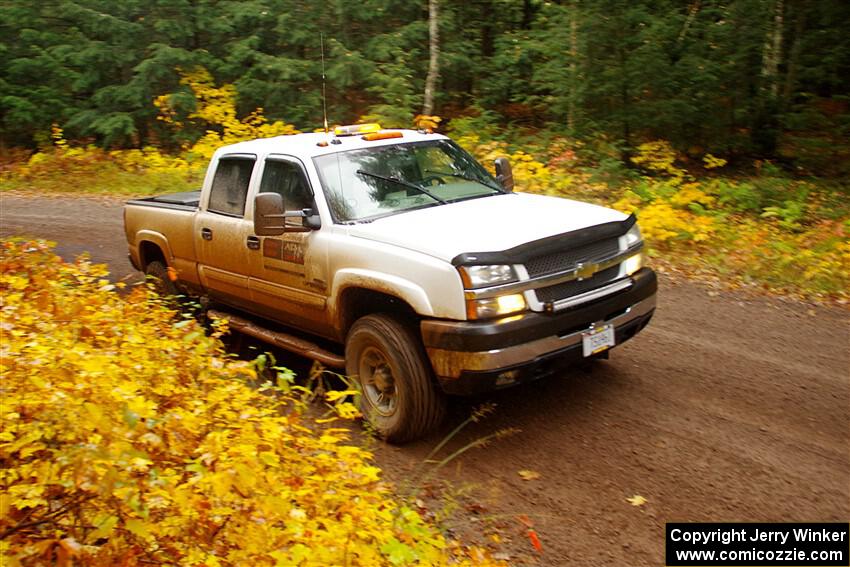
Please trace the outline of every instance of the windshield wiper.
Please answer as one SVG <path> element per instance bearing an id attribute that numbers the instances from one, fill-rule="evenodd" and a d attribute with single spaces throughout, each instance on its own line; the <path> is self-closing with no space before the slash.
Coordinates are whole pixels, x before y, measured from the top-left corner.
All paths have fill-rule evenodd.
<path id="1" fill-rule="evenodd" d="M 417 185 L 397 178 L 384 176 L 368 172 L 361 170 L 357 170 L 356 173 L 360 175 L 370 177 L 389 182 L 394 183 L 407 188 L 415 190 L 422 193 L 443 204 L 447 204 L 447 201 L 435 195 L 429 191 Z"/>
<path id="2" fill-rule="evenodd" d="M 496 186 L 492 185 L 481 179 L 471 176 L 451 172 L 431 170 L 426 170 L 426 173 L 432 173 L 440 175 L 446 175 L 452 177 L 458 178 L 473 182 L 478 183 L 497 192 L 505 192 L 504 190 Z"/>

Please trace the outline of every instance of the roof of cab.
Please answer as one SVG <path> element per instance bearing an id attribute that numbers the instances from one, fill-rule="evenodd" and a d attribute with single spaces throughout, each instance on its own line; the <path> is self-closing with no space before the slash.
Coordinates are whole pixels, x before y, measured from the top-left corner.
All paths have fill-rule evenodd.
<path id="1" fill-rule="evenodd" d="M 386 129 L 381 131 L 396 131 L 401 132 L 403 137 L 369 141 L 363 139 L 361 135 L 342 136 L 338 137 L 332 134 L 318 133 L 305 133 L 281 136 L 240 142 L 219 148 L 216 153 L 217 158 L 228 154 L 251 154 L 264 155 L 281 153 L 307 159 L 317 156 L 349 150 L 412 142 L 442 139 L 448 139 L 440 134 L 411 130 Z M 319 146 L 319 142 L 328 142 L 327 146 Z M 337 139 L 339 143 L 329 143 Z"/>

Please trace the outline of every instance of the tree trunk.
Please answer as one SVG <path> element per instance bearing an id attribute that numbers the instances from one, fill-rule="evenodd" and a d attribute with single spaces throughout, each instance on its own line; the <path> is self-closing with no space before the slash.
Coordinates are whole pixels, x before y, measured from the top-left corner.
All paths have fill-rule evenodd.
<path id="1" fill-rule="evenodd" d="M 688 7 L 688 13 L 682 28 L 677 38 L 676 45 L 680 48 L 695 17 L 700 9 L 701 2 L 700 0 L 696 0 Z"/>
<path id="2" fill-rule="evenodd" d="M 482 57 L 489 58 L 493 56 L 495 52 L 495 33 L 493 25 L 495 20 L 494 16 L 495 10 L 491 0 L 480 0 L 474 3 L 479 9 L 478 18 L 475 23 L 480 22 L 480 52 Z"/>
<path id="3" fill-rule="evenodd" d="M 439 25 L 438 27 L 439 0 L 429 0 L 429 45 L 430 57 L 428 73 L 426 78 L 423 109 L 422 114 L 428 116 L 432 115 L 434 108 L 434 96 L 437 82 L 439 78 Z"/>
<path id="4" fill-rule="evenodd" d="M 620 95 L 621 109 L 620 109 L 622 124 L 624 145 L 621 153 L 622 161 L 629 163 L 628 159 L 631 148 L 631 127 L 629 118 L 630 116 L 630 92 L 626 70 L 627 56 L 621 42 L 617 49 L 617 57 L 619 62 L 620 72 Z"/>
<path id="5" fill-rule="evenodd" d="M 533 16 L 533 8 L 532 4 L 530 0 L 524 0 L 523 5 L 523 15 L 521 25 L 521 29 L 530 29 L 532 24 Z"/>
<path id="6" fill-rule="evenodd" d="M 578 67 L 577 63 L 578 55 L 578 38 L 577 3 L 573 2 L 571 6 L 570 15 L 570 61 L 569 66 L 570 86 L 568 104 L 568 116 L 567 114 L 568 129 L 571 134 L 575 134 L 575 112 L 578 84 Z"/>
<path id="7" fill-rule="evenodd" d="M 775 99 L 778 93 L 778 69 L 781 56 L 784 23 L 783 20 L 783 0 L 776 0 L 774 8 L 774 19 L 772 28 L 766 36 L 762 59 L 762 75 L 764 82 L 764 90 L 768 93 L 770 97 Z"/>
<path id="8" fill-rule="evenodd" d="M 778 96 L 779 80 L 778 76 L 779 64 L 782 53 L 783 30 L 784 24 L 784 0 L 775 0 L 772 26 L 768 29 L 762 54 L 761 82 L 757 102 L 757 111 L 754 117 L 751 138 L 757 152 L 765 157 L 773 157 L 776 152 L 779 135 Z"/>
<path id="9" fill-rule="evenodd" d="M 782 98 L 782 105 L 783 109 L 787 109 L 790 104 L 794 92 L 803 36 L 805 32 L 806 22 L 806 15 L 807 3 L 804 1 L 797 3 L 797 11 L 794 30 L 793 42 L 789 54 L 785 81 Z"/>

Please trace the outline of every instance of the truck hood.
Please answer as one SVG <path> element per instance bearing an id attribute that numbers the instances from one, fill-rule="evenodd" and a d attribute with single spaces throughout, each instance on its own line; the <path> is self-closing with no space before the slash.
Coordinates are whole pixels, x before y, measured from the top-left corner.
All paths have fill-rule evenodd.
<path id="1" fill-rule="evenodd" d="M 603 223 L 624 220 L 626 215 L 608 208 L 567 199 L 522 193 L 511 193 L 469 200 L 402 213 L 365 223 L 350 226 L 349 235 L 398 246 L 427 254 L 450 262 L 454 257 L 462 253 L 503 251 L 525 243 Z"/>

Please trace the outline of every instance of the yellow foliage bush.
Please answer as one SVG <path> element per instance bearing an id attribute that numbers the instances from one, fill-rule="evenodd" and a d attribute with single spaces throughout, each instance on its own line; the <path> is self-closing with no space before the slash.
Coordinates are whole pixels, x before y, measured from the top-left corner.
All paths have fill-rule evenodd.
<path id="1" fill-rule="evenodd" d="M 415 128 L 428 131 L 436 131 L 442 119 L 441 117 L 434 115 L 420 115 L 415 116 L 413 120 L 413 124 Z"/>
<path id="2" fill-rule="evenodd" d="M 727 160 L 720 158 L 708 153 L 703 156 L 703 167 L 706 169 L 714 169 L 723 167 L 727 164 Z"/>
<path id="3" fill-rule="evenodd" d="M 730 255 L 738 270 L 749 278 L 760 282 L 771 289 L 787 290 L 790 282 L 796 282 L 798 286 L 820 294 L 828 294 L 841 298 L 850 299 L 850 240 L 835 222 L 825 221 L 808 230 L 800 232 L 788 233 L 771 224 L 742 221 L 733 242 L 737 247 Z"/>
<path id="4" fill-rule="evenodd" d="M 520 150 L 511 152 L 506 143 L 497 141 L 482 143 L 477 135 L 467 135 L 459 138 L 458 143 L 472 153 L 494 175 L 494 160 L 499 157 L 506 157 L 510 160 L 514 179 L 518 190 L 537 193 L 550 194 L 557 192 L 558 180 L 555 171 L 530 153 Z"/>
<path id="5" fill-rule="evenodd" d="M 656 247 L 660 247 L 675 239 L 685 241 L 701 242 L 709 239 L 715 230 L 714 221 L 709 217 L 696 215 L 689 212 L 674 208 L 670 203 L 662 200 L 656 201 L 644 206 L 639 206 L 635 201 L 634 197 L 628 195 L 617 202 L 612 206 L 626 212 L 639 214 L 639 224 L 643 237 Z"/>
<path id="6" fill-rule="evenodd" d="M 0 276 L 2 407 L 0 418 L 0 562 L 7 566 L 39 564 L 113 565 L 158 564 L 203 565 L 340 565 L 471 564 L 470 553 L 488 563 L 482 553 L 450 544 L 414 511 L 393 498 L 366 450 L 346 444 L 347 430 L 328 426 L 322 430 L 298 412 L 291 400 L 267 383 L 255 390 L 245 381 L 256 378 L 252 364 L 227 357 L 218 338 L 221 328 L 209 335 L 192 319 L 179 317 L 146 288 L 138 288 L 124 298 L 113 292 L 104 268 L 79 258 L 73 265 L 61 262 L 44 242 L 2 241 L 0 245 Z"/>
<path id="7" fill-rule="evenodd" d="M 154 171 L 161 172 L 174 172 L 184 174 L 201 173 L 207 165 L 197 160 L 191 163 L 183 157 L 164 154 L 157 148 L 148 146 L 141 149 L 119 150 L 110 151 L 109 156 L 125 170 L 132 170 L 140 172 Z"/>
<path id="8" fill-rule="evenodd" d="M 686 177 L 687 172 L 675 165 L 678 156 L 670 143 L 665 140 L 657 140 L 640 144 L 637 148 L 637 154 L 631 158 L 631 161 L 651 173 L 662 174 L 670 177 L 674 182 L 679 183 Z"/>
<path id="9" fill-rule="evenodd" d="M 216 87 L 212 77 L 206 69 L 198 67 L 193 69 L 181 71 L 181 83 L 192 90 L 197 101 L 197 110 L 188 117 L 198 121 L 207 129 L 204 135 L 188 150 L 189 154 L 208 160 L 220 146 L 247 140 L 299 133 L 293 126 L 280 121 L 269 123 L 263 114 L 263 109 L 259 108 L 242 119 L 237 118 L 236 105 L 237 92 L 233 85 L 227 84 Z M 154 100 L 154 104 L 160 111 L 158 118 L 181 129 L 184 125 L 174 119 L 175 113 L 170 103 L 170 95 L 161 95 Z"/>
<path id="10" fill-rule="evenodd" d="M 677 192 L 671 196 L 670 203 L 681 208 L 687 208 L 694 203 L 710 209 L 716 202 L 716 197 L 707 193 L 704 187 L 699 183 L 692 182 L 681 185 Z"/>

